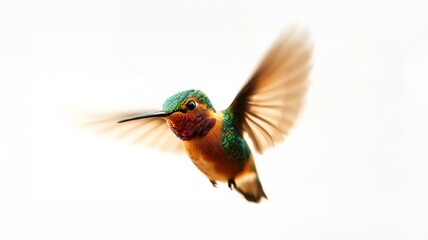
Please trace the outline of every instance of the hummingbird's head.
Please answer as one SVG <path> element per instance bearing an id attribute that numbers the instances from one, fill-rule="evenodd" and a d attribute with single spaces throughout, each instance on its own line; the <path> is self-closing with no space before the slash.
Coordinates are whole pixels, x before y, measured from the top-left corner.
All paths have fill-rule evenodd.
<path id="1" fill-rule="evenodd" d="M 190 89 L 192 90 L 181 91 L 168 98 L 163 105 L 163 110 L 172 114 L 166 117 L 168 124 L 177 137 L 183 140 L 189 140 L 195 137 L 200 137 L 206 135 L 210 129 L 214 126 L 216 119 L 210 116 L 215 110 L 207 96 L 202 91 Z"/>
<path id="2" fill-rule="evenodd" d="M 212 116 L 215 110 L 207 96 L 201 91 L 192 89 L 179 92 L 173 95 L 166 100 L 163 105 L 163 110 L 156 112 L 138 115 L 119 121 L 119 123 L 145 118 L 156 117 L 161 117 L 165 119 L 173 132 L 182 140 L 189 140 L 195 137 L 205 136 L 214 125 L 217 119 Z"/>
<path id="3" fill-rule="evenodd" d="M 215 112 L 215 110 L 211 103 L 209 99 L 202 91 L 198 90 L 190 89 L 192 90 L 187 90 L 179 92 L 173 95 L 166 100 L 163 105 L 163 110 L 167 112 L 177 112 L 177 111 L 185 113 L 186 112 L 198 112 L 202 111 L 211 110 Z"/>

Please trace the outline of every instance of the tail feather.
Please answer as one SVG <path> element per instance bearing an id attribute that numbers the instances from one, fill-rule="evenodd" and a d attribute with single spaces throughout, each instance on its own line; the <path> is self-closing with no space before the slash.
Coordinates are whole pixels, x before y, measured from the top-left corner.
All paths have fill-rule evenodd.
<path id="1" fill-rule="evenodd" d="M 267 199 L 267 197 L 263 190 L 261 183 L 257 174 L 257 172 L 247 172 L 235 178 L 236 186 L 235 190 L 236 190 L 244 196 L 247 200 L 252 202 L 259 203 L 263 197 L 264 198 Z"/>

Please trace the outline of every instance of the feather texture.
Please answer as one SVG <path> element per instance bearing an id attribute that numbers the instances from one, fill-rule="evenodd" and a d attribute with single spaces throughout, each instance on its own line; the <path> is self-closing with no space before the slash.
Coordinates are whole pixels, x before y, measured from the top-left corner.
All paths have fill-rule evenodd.
<path id="1" fill-rule="evenodd" d="M 90 117 L 92 120 L 84 125 L 84 127 L 89 127 L 98 133 L 106 135 L 108 134 L 120 139 L 128 139 L 134 144 L 141 144 L 147 147 L 156 149 L 162 151 L 173 153 L 181 153 L 185 151 L 182 143 L 171 131 L 165 119 L 161 118 L 151 118 L 141 119 L 137 121 L 131 121 L 124 124 L 117 124 L 118 121 L 129 117 L 137 115 L 137 113 L 124 113 L 110 114 L 109 117 L 97 116 Z"/>
<path id="2" fill-rule="evenodd" d="M 296 27 L 283 33 L 267 54 L 252 76 L 233 101 L 229 107 L 233 114 L 238 120 L 238 125 L 241 126 L 241 132 L 247 133 L 252 141 L 256 151 L 261 153 L 266 149 L 281 141 L 294 124 L 297 117 L 302 107 L 304 98 L 308 84 L 308 80 L 311 67 L 311 60 L 312 48 L 308 32 L 299 31 Z"/>

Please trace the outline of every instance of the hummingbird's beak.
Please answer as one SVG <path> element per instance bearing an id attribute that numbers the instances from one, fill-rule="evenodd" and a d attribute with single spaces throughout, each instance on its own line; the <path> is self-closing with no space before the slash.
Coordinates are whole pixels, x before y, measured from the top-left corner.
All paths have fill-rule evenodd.
<path id="1" fill-rule="evenodd" d="M 162 110 L 160 111 L 154 112 L 141 114 L 124 119 L 123 119 L 117 122 L 120 123 L 136 120 L 145 118 L 158 117 L 164 117 L 168 116 L 173 113 L 171 112 L 166 112 Z"/>

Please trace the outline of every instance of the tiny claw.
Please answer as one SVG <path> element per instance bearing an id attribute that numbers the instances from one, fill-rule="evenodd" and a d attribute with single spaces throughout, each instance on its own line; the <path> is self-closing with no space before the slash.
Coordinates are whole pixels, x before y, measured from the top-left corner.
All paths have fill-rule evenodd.
<path id="1" fill-rule="evenodd" d="M 232 191 L 233 189 L 234 188 L 236 188 L 236 184 L 234 178 L 230 178 L 228 181 L 228 186 Z M 231 187 L 233 186 L 233 188 Z"/>
<path id="2" fill-rule="evenodd" d="M 217 188 L 217 183 L 214 181 L 210 180 L 210 181 L 213 186 L 213 187 Z"/>

